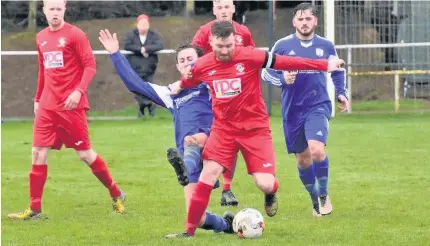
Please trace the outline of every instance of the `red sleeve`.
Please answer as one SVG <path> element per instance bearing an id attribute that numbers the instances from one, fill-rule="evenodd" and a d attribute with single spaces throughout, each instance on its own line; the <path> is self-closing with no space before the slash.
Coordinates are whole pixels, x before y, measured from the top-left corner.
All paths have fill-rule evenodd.
<path id="1" fill-rule="evenodd" d="M 202 83 L 202 81 L 200 77 L 201 73 L 199 72 L 201 71 L 200 66 L 200 62 L 198 61 L 202 58 L 199 58 L 196 62 L 192 70 L 193 77 L 189 80 L 184 78 L 181 79 L 181 82 L 180 87 L 186 89 L 192 88 Z"/>
<path id="2" fill-rule="evenodd" d="M 79 58 L 80 61 L 84 68 L 84 71 L 80 82 L 76 89 L 80 91 L 82 94 L 86 94 L 87 89 L 96 73 L 96 63 L 94 55 L 89 41 L 85 33 L 78 28 L 75 35 L 74 34 L 75 40 L 75 44 L 74 42 L 76 54 Z"/>
<path id="3" fill-rule="evenodd" d="M 271 54 L 269 52 L 268 54 L 269 58 L 267 59 L 272 59 L 272 62 L 268 61 L 268 64 L 264 67 L 268 66 L 277 70 L 312 70 L 327 71 L 328 69 L 328 60 L 318 59 L 312 59 L 297 57 L 292 57 L 279 55 L 275 55 L 273 58 L 270 58 Z"/>
<path id="4" fill-rule="evenodd" d="M 292 57 L 279 55 L 270 53 L 266 51 L 260 49 L 254 48 L 249 50 L 251 53 L 249 57 L 251 58 L 255 65 L 261 68 L 272 68 L 278 70 L 311 70 L 328 71 L 328 60 L 322 59 L 312 59 L 297 57 Z"/>
<path id="5" fill-rule="evenodd" d="M 209 44 L 209 35 L 206 30 L 206 25 L 201 27 L 200 27 L 193 38 L 192 43 L 194 45 L 200 48 L 206 53 L 207 47 Z"/>
<path id="6" fill-rule="evenodd" d="M 34 100 L 35 102 L 39 102 L 43 91 L 45 81 L 44 74 L 44 59 L 43 55 L 40 51 L 39 47 L 37 44 L 38 56 L 38 67 L 39 67 L 38 71 L 38 75 L 37 86 Z"/>

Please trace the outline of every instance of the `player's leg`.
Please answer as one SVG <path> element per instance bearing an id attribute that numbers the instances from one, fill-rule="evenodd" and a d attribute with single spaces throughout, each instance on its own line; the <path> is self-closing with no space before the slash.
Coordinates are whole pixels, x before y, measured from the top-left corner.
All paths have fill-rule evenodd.
<path id="1" fill-rule="evenodd" d="M 194 167 L 201 162 L 201 152 L 207 139 L 209 131 L 197 133 L 191 136 L 186 136 L 184 140 L 184 157 L 180 154 L 176 148 L 169 148 L 167 151 L 167 157 L 169 162 L 173 167 L 176 173 L 178 181 L 182 186 L 188 185 L 189 181 L 190 170 L 193 168 L 187 168 L 187 165 L 190 165 L 190 167 Z"/>
<path id="2" fill-rule="evenodd" d="M 237 153 L 237 148 L 234 144 L 234 139 L 223 132 L 212 131 L 210 136 L 207 141 L 203 154 L 204 159 L 203 168 L 194 192 L 191 198 L 187 218 L 187 227 L 185 233 L 166 235 L 166 238 L 181 237 L 187 237 L 194 236 L 196 230 L 207 208 L 212 190 L 219 177 L 225 169 L 231 170 L 234 157 Z"/>
<path id="3" fill-rule="evenodd" d="M 103 158 L 91 148 L 91 145 L 88 132 L 88 127 L 86 115 L 86 110 L 72 110 L 70 111 L 59 112 L 61 119 L 61 127 L 64 132 L 62 135 L 63 141 L 68 148 L 74 148 L 79 158 L 89 166 L 92 172 L 98 179 L 108 190 L 113 201 L 113 210 L 117 213 L 123 213 L 125 210 L 125 193 L 121 191 L 114 181 L 106 164 Z"/>
<path id="4" fill-rule="evenodd" d="M 236 206 L 238 205 L 238 201 L 234 195 L 230 188 L 230 185 L 234 175 L 234 169 L 236 165 L 237 159 L 237 155 L 236 158 L 234 162 L 233 171 L 228 171 L 228 170 L 223 173 L 223 189 L 221 197 L 221 206 Z M 184 141 L 185 147 L 187 150 L 187 146 L 189 146 L 193 144 L 198 146 L 193 147 L 195 148 L 199 147 L 202 150 L 206 142 L 209 132 L 205 130 L 202 130 L 206 132 L 204 133 L 199 133 L 192 136 L 187 136 Z M 184 152 L 185 158 L 187 158 L 187 156 L 193 157 L 190 155 L 186 155 L 187 151 Z M 201 157 L 196 155 L 195 159 L 193 160 L 195 161 Z M 192 151 L 191 153 L 196 153 L 196 151 Z M 216 185 L 217 187 L 218 185 L 218 181 Z M 185 159 L 184 162 L 186 162 Z"/>
<path id="5" fill-rule="evenodd" d="M 8 218 L 18 220 L 36 219 L 41 218 L 42 204 L 42 197 L 47 176 L 48 167 L 47 162 L 48 154 L 52 146 L 53 148 L 60 149 L 62 144 L 57 137 L 55 129 L 54 120 L 52 112 L 43 109 L 39 109 L 36 114 L 33 127 L 32 165 L 29 174 L 30 207 L 23 212 L 10 214 L 9 213 Z"/>
<path id="6" fill-rule="evenodd" d="M 234 162 L 233 171 L 225 171 L 223 174 L 223 189 L 221 197 L 221 206 L 238 206 L 239 202 L 235 196 L 231 189 L 231 185 L 234 175 L 236 165 L 237 161 L 237 155 Z"/>
<path id="7" fill-rule="evenodd" d="M 269 129 L 259 129 L 259 130 L 249 133 L 249 135 L 240 137 L 237 140 L 246 163 L 248 173 L 253 175 L 254 180 L 257 186 L 265 195 L 265 202 L 264 202 L 266 214 L 270 217 L 272 217 L 276 215 L 278 208 L 278 203 L 276 193 L 279 186 L 278 181 L 275 175 L 276 171 L 276 163 L 272 137 Z"/>
<path id="8" fill-rule="evenodd" d="M 206 133 L 198 133 L 184 138 L 184 157 L 183 159 L 175 148 L 168 149 L 168 157 L 169 161 L 174 168 L 178 178 L 179 183 L 184 186 L 184 193 L 186 205 L 186 211 L 188 211 L 192 195 L 194 192 L 202 170 L 201 153 L 204 145 L 208 137 Z M 233 221 L 233 216 L 228 213 L 224 214 L 224 219 L 208 211 L 206 211 L 200 221 L 198 227 L 207 230 L 212 230 L 215 232 L 222 232 L 231 233 L 229 230 L 232 219 Z M 214 188 L 219 188 L 219 182 L 217 181 Z"/>
<path id="9" fill-rule="evenodd" d="M 320 211 L 322 215 L 327 215 L 331 213 L 332 209 L 332 205 L 328 193 L 329 161 L 325 151 L 325 146 L 327 142 L 329 124 L 330 110 L 330 105 L 321 105 L 310 111 L 306 117 L 305 128 L 305 133 L 309 148 L 310 155 L 313 162 L 313 165 L 315 176 L 318 182 L 319 190 Z"/>
<path id="10" fill-rule="evenodd" d="M 234 218 L 233 214 L 228 212 L 224 213 L 223 218 L 217 215 L 208 211 L 206 211 L 203 215 L 197 227 L 206 230 L 211 230 L 217 233 L 220 232 L 233 233 L 232 227 L 231 225 Z M 186 211 L 188 211 L 190 206 L 192 196 L 197 186 L 197 182 L 191 177 L 190 183 L 184 187 L 184 193 L 186 204 Z"/>
<path id="11" fill-rule="evenodd" d="M 317 217 L 321 216 L 319 208 L 319 202 L 318 198 L 319 194 L 310 152 L 308 148 L 308 144 L 306 140 L 304 126 L 304 122 L 300 120 L 296 123 L 291 123 L 295 121 L 289 121 L 289 125 L 284 122 L 284 135 L 286 136 L 286 140 L 288 153 L 294 153 L 296 157 L 297 168 L 300 180 L 305 188 L 308 192 L 310 196 L 312 203 L 312 214 Z"/>

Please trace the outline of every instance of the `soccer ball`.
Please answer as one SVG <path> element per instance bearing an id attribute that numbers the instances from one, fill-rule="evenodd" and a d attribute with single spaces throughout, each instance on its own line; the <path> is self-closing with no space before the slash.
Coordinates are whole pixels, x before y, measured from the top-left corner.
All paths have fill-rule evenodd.
<path id="1" fill-rule="evenodd" d="M 233 221 L 233 230 L 237 234 L 239 238 L 249 238 L 253 239 L 260 238 L 262 235 L 265 227 L 264 223 L 264 219 L 262 215 L 258 210 L 251 208 L 245 208 L 237 213 Z"/>

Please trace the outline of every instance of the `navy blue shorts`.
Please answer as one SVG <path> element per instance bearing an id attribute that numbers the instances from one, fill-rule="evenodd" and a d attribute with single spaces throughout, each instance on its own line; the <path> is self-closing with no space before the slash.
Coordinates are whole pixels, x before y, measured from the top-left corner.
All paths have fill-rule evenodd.
<path id="1" fill-rule="evenodd" d="M 291 109 L 287 120 L 284 119 L 283 126 L 286 145 L 288 153 L 302 153 L 307 149 L 309 140 L 315 140 L 327 144 L 327 140 L 329 127 L 329 121 L 331 117 L 331 103 L 322 104 L 303 110 Z"/>

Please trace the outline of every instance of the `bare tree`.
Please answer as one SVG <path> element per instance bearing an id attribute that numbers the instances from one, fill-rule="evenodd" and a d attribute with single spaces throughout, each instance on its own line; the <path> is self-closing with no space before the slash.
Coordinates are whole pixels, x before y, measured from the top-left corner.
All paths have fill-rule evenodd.
<path id="1" fill-rule="evenodd" d="M 36 18 L 37 20 L 37 1 L 33 0 L 30 0 L 29 3 L 29 9 L 28 16 L 27 21 L 28 19 L 28 24 L 27 29 L 31 31 L 36 31 L 37 25 Z"/>

